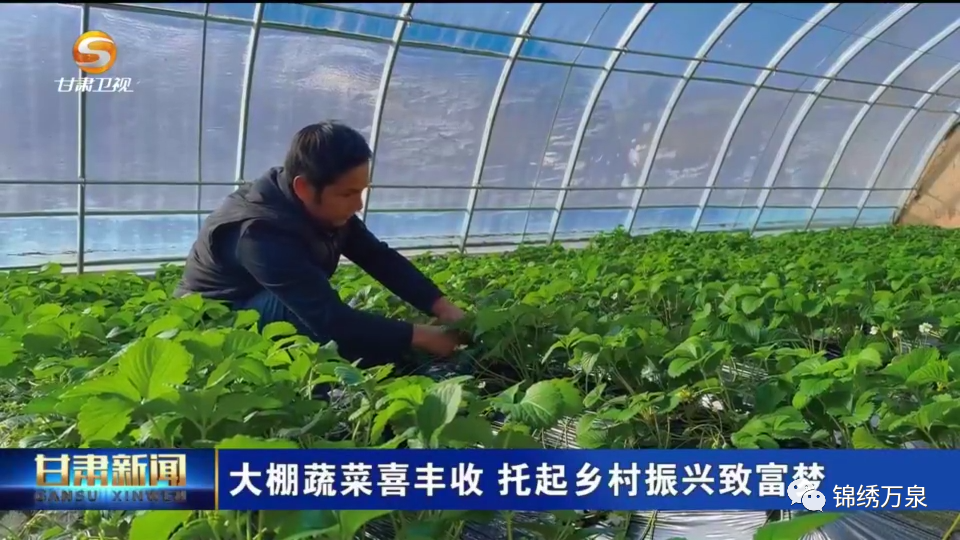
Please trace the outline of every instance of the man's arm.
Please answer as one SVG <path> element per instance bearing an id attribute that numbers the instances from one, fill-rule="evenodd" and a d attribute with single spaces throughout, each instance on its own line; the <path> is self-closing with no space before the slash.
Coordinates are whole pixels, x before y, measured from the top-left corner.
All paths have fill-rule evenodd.
<path id="1" fill-rule="evenodd" d="M 422 312 L 439 317 L 444 310 L 452 306 L 437 286 L 417 269 L 408 259 L 373 235 L 356 215 L 348 222 L 349 232 L 342 254 L 353 262 L 396 295 Z"/>
<path id="2" fill-rule="evenodd" d="M 411 348 L 415 328 L 409 323 L 355 310 L 343 303 L 321 268 L 304 257 L 304 248 L 299 241 L 276 231 L 262 223 L 253 223 L 241 233 L 236 246 L 236 259 L 266 290 L 273 294 L 302 321 L 305 326 L 319 338 L 332 340 L 341 345 L 376 343 L 385 350 L 402 351 Z"/>

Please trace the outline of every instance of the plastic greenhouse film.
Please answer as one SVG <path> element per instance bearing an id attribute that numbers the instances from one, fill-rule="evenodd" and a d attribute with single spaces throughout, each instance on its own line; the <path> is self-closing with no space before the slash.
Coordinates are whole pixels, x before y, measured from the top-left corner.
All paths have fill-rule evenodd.
<path id="1" fill-rule="evenodd" d="M 687 540 L 752 540 L 758 529 L 764 525 L 767 519 L 766 513 L 760 512 L 661 512 L 657 513 L 639 513 L 634 516 L 627 536 L 627 540 L 668 540 L 676 538 Z M 952 512 L 925 512 L 921 513 L 859 513 L 850 515 L 828 525 L 816 532 L 806 535 L 803 540 L 940 540 L 956 515 Z M 949 540 L 960 540 L 960 533 L 954 533 Z"/>
<path id="2" fill-rule="evenodd" d="M 686 540 L 752 540 L 756 532 L 768 520 L 765 512 L 747 511 L 735 512 L 691 512 L 675 511 L 673 512 L 641 513 L 635 514 L 627 536 L 627 540 L 667 540 L 675 538 L 682 538 Z"/>
<path id="3" fill-rule="evenodd" d="M 806 536 L 804 540 L 898 540 L 902 539 L 919 540 L 941 540 L 956 514 L 952 512 L 923 512 L 919 513 L 857 513 L 843 518 L 824 527 L 815 533 Z M 954 532 L 948 540 L 960 540 L 960 534 Z"/>

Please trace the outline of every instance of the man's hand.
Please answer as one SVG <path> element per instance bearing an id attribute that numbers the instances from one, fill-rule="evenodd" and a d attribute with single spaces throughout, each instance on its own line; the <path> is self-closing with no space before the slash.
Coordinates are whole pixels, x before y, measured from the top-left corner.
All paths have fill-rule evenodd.
<path id="1" fill-rule="evenodd" d="M 461 344 L 455 333 L 447 331 L 440 327 L 428 325 L 415 325 L 413 330 L 412 347 L 422 350 L 439 357 L 447 357 L 453 354 Z"/>
<path id="2" fill-rule="evenodd" d="M 458 322 L 464 318 L 465 314 L 461 309 L 444 297 L 441 297 L 433 304 L 432 311 L 435 317 L 437 317 L 438 321 L 444 324 L 452 324 Z"/>

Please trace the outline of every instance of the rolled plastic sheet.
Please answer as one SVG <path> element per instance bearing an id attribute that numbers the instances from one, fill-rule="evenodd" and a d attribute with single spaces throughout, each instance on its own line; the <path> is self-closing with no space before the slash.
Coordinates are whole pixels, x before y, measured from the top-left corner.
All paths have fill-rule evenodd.
<path id="1" fill-rule="evenodd" d="M 957 514 L 953 512 L 887 512 L 875 513 L 859 512 L 842 518 L 821 528 L 817 532 L 806 535 L 805 540 L 941 540 Z M 953 533 L 948 540 L 960 540 L 960 533 Z"/>
<path id="2" fill-rule="evenodd" d="M 757 532 L 768 520 L 768 514 L 761 512 L 659 512 L 635 514 L 628 530 L 627 540 L 753 540 Z M 941 540 L 958 514 L 953 512 L 887 512 L 875 513 L 859 512 L 848 515 L 805 536 L 803 540 Z M 790 519 L 803 514 L 803 512 L 784 512 L 781 519 Z M 952 535 L 948 540 L 960 540 L 960 530 Z"/>
<path id="3" fill-rule="evenodd" d="M 688 540 L 753 540 L 757 530 L 767 522 L 768 516 L 767 512 L 745 511 L 714 512 L 674 511 L 666 512 L 638 513 L 634 515 L 629 528 L 626 540 L 667 540 L 681 538 Z"/>

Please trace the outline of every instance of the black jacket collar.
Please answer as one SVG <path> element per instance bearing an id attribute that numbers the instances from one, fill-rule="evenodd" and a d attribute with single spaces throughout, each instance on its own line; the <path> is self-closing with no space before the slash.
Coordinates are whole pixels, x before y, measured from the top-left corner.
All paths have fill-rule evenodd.
<path id="1" fill-rule="evenodd" d="M 282 167 L 274 167 L 260 180 L 266 181 L 268 191 L 274 191 L 273 195 L 282 200 L 283 205 L 296 215 L 296 219 L 301 220 L 311 228 L 319 233 L 332 236 L 338 233 L 338 229 L 322 224 L 309 214 L 303 204 L 296 195 L 292 187 L 293 180 Z"/>

